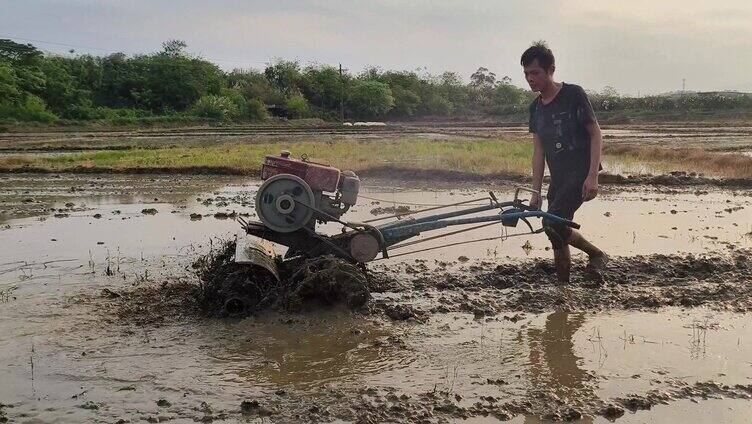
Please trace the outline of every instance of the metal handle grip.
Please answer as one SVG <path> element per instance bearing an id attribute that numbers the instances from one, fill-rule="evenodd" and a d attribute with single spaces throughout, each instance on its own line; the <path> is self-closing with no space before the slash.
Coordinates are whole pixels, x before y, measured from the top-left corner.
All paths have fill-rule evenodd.
<path id="1" fill-rule="evenodd" d="M 525 187 L 517 186 L 519 187 L 515 187 L 515 191 L 514 200 L 517 201 L 519 197 L 519 193 L 522 191 L 523 192 L 528 192 L 534 194 L 539 194 L 540 196 L 540 191 Z"/>

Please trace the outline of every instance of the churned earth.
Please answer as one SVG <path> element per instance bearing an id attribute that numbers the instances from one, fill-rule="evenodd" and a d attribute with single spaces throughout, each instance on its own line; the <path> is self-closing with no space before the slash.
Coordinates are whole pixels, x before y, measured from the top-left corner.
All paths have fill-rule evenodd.
<path id="1" fill-rule="evenodd" d="M 229 177 L 207 177 L 14 174 L 0 177 L 0 419 L 15 422 L 165 422 L 499 422 L 638 422 L 677 419 L 687 422 L 741 422 L 752 414 L 752 259 L 752 194 L 746 189 L 702 185 L 606 185 L 601 196 L 576 215 L 585 233 L 614 256 L 605 270 L 590 270 L 578 254 L 571 286 L 555 286 L 544 235 L 520 235 L 525 228 L 490 227 L 393 251 L 392 258 L 371 263 L 355 285 L 330 284 L 325 292 L 306 290 L 334 280 L 319 277 L 337 262 L 310 263 L 303 273 L 291 272 L 283 290 L 258 285 L 260 301 L 242 313 L 227 313 L 219 272 L 231 271 L 221 254 L 240 227 L 233 217 L 254 218 L 253 197 L 259 181 Z M 492 189 L 500 199 L 512 198 L 511 182 L 460 184 L 450 182 L 425 184 L 368 178 L 358 205 L 346 217 L 353 220 L 375 219 L 435 205 L 483 198 Z M 475 238 L 487 240 L 435 250 L 409 252 Z M 334 234 L 339 228 L 328 224 L 320 229 Z"/>

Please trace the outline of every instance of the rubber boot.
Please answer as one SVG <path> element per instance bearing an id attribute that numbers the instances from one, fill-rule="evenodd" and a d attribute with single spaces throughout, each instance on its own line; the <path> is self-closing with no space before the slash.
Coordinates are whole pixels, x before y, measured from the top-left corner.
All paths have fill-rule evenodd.
<path id="1" fill-rule="evenodd" d="M 568 240 L 568 244 L 586 253 L 589 258 L 589 262 L 588 266 L 597 269 L 603 268 L 609 259 L 608 255 L 584 238 L 581 233 L 574 230 L 573 229 Z"/>
<path id="2" fill-rule="evenodd" d="M 558 283 L 561 284 L 568 284 L 570 280 L 571 266 L 571 256 L 569 247 L 567 245 L 561 249 L 554 250 L 554 265 Z"/>

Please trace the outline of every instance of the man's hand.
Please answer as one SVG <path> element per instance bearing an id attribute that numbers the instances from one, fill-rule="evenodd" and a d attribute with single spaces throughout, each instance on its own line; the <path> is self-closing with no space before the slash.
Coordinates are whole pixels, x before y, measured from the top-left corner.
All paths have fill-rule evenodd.
<path id="1" fill-rule="evenodd" d="M 540 192 L 533 192 L 535 193 L 531 193 L 531 200 L 530 198 L 529 206 L 535 209 L 540 209 L 540 208 L 542 204 L 542 198 Z"/>
<path id="2" fill-rule="evenodd" d="M 585 202 L 589 201 L 593 199 L 597 196 L 598 192 L 598 174 L 590 174 L 586 179 L 583 184 L 582 191 L 582 200 Z"/>

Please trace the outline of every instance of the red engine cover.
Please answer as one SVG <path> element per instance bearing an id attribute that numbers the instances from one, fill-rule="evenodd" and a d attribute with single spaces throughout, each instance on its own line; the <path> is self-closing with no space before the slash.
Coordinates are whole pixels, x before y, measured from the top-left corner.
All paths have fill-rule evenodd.
<path id="1" fill-rule="evenodd" d="M 298 176 L 308 183 L 313 191 L 335 192 L 338 188 L 340 176 L 340 171 L 336 168 L 325 165 L 309 162 L 305 162 L 287 157 L 283 156 L 266 156 L 261 171 L 261 178 L 264 180 L 272 176 L 279 174 L 290 174 Z"/>

